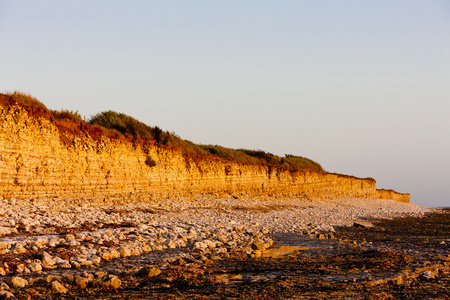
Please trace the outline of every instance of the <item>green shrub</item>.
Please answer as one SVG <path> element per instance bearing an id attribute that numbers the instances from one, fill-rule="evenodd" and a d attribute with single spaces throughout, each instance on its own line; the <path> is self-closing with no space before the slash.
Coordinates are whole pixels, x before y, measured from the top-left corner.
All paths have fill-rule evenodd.
<path id="1" fill-rule="evenodd" d="M 215 145 L 200 145 L 200 147 L 211 155 L 215 156 L 227 161 L 232 161 L 247 164 L 256 165 L 260 164 L 279 168 L 285 170 L 293 171 L 306 170 L 306 169 L 320 172 L 324 172 L 323 168 L 317 163 L 309 159 L 300 156 L 290 155 L 289 154 L 282 158 L 276 155 L 259 150 L 237 149 L 238 150 Z"/>
<path id="2" fill-rule="evenodd" d="M 142 144 L 146 150 L 149 145 L 157 144 L 162 147 L 181 150 L 187 159 L 186 163 L 191 160 L 198 161 L 216 159 L 248 165 L 263 165 L 288 171 L 311 170 L 318 172 L 325 172 L 319 164 L 309 159 L 304 157 L 287 154 L 283 158 L 261 150 L 233 149 L 215 145 L 198 145 L 190 141 L 182 139 L 174 133 L 167 132 L 156 126 L 151 127 L 125 114 L 112 111 L 101 112 L 94 116 L 86 123 L 77 111 L 50 111 L 42 103 L 32 96 L 18 92 L 11 94 L 0 94 L 0 105 L 6 106 L 13 105 L 20 105 L 27 111 L 29 115 L 38 118 L 43 117 L 54 123 L 60 131 L 75 134 L 88 134 L 96 140 L 100 141 L 105 136 L 112 139 L 132 139 L 134 143 Z M 148 167 L 156 166 L 156 162 L 148 155 L 145 162 Z"/>
<path id="3" fill-rule="evenodd" d="M 243 152 L 248 155 L 259 159 L 260 161 L 270 165 L 277 165 L 280 159 L 279 157 L 274 155 L 270 153 L 265 152 L 261 150 L 251 150 L 243 149 L 239 149 L 237 150 Z"/>
<path id="4" fill-rule="evenodd" d="M 304 157 L 292 155 L 290 154 L 286 154 L 284 159 L 283 157 L 282 162 L 290 170 L 308 169 L 315 170 L 320 172 L 324 172 L 324 171 L 321 165 L 314 161 L 310 159 Z"/>
<path id="5" fill-rule="evenodd" d="M 182 150 L 185 154 L 193 156 L 204 155 L 206 154 L 199 146 L 189 141 L 182 139 L 175 134 L 167 132 L 156 126 L 155 127 L 151 127 L 133 118 L 122 113 L 118 113 L 113 111 L 105 111 L 107 112 L 102 112 L 92 117 L 89 121 L 90 124 L 96 125 L 111 129 L 114 129 L 127 136 L 131 136 L 134 141 L 140 141 L 145 144 L 151 142 L 158 143 L 156 144 Z"/>
<path id="6" fill-rule="evenodd" d="M 134 140 L 144 139 L 152 140 L 154 139 L 153 130 L 152 128 L 137 120 L 133 118 L 122 113 L 118 113 L 113 111 L 105 111 L 107 112 L 102 112 L 92 117 L 89 121 L 90 124 L 97 125 L 107 128 L 116 130 L 120 132 L 125 135 L 131 135 Z"/>
<path id="7" fill-rule="evenodd" d="M 57 120 L 61 120 L 65 119 L 73 121 L 79 121 L 77 122 L 83 121 L 83 119 L 80 114 L 76 110 L 75 112 L 66 110 L 62 110 L 60 111 L 51 111 L 53 117 Z"/>
<path id="8" fill-rule="evenodd" d="M 29 94 L 22 93 L 17 91 L 16 91 L 12 94 L 10 94 L 17 103 L 18 104 L 22 106 L 31 107 L 35 107 L 47 110 L 47 107 L 41 102 Z"/>

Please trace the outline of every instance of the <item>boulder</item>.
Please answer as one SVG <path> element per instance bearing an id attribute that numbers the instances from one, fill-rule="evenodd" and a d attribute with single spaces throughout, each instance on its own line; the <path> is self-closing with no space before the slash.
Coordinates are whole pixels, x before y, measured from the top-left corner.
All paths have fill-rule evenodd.
<path id="1" fill-rule="evenodd" d="M 93 264 L 100 264 L 101 262 L 101 258 L 98 256 L 93 256 L 89 259 L 92 263 Z"/>
<path id="2" fill-rule="evenodd" d="M 26 279 L 16 276 L 11 279 L 11 285 L 16 288 L 22 288 L 28 285 L 28 281 Z"/>
<path id="3" fill-rule="evenodd" d="M 0 291 L 0 299 L 11 299 L 15 298 L 14 294 L 13 294 L 10 292 L 5 290 L 1 290 L 3 291 Z"/>
<path id="4" fill-rule="evenodd" d="M 42 265 L 45 267 L 51 267 L 55 264 L 55 260 L 48 252 L 44 251 L 42 253 Z"/>
<path id="5" fill-rule="evenodd" d="M 32 272 L 37 272 L 42 271 L 42 266 L 40 262 L 38 262 L 36 261 L 31 263 L 27 265 L 28 269 Z"/>
<path id="6" fill-rule="evenodd" d="M 131 256 L 137 256 L 141 255 L 143 251 L 142 250 L 139 246 L 135 246 L 130 248 L 130 252 Z"/>
<path id="7" fill-rule="evenodd" d="M 69 242 L 70 241 L 71 241 L 75 240 L 75 236 L 72 234 L 68 234 L 65 236 L 65 240 Z"/>
<path id="8" fill-rule="evenodd" d="M 65 273 L 67 274 L 63 274 L 63 278 L 67 281 L 68 281 L 72 282 L 74 279 L 74 275 L 69 273 Z"/>
<path id="9" fill-rule="evenodd" d="M 79 286 L 81 289 L 85 289 L 88 285 L 89 283 L 89 279 L 86 278 L 81 276 L 76 276 L 75 279 L 75 284 Z"/>
<path id="10" fill-rule="evenodd" d="M 125 247 L 121 247 L 118 251 L 119 251 L 121 257 L 125 257 L 123 258 L 131 256 L 131 252 L 129 248 Z"/>
<path id="11" fill-rule="evenodd" d="M 49 275 L 45 277 L 45 281 L 49 283 L 55 281 L 60 281 L 62 280 L 62 276 L 54 275 Z"/>
<path id="12" fill-rule="evenodd" d="M 0 236 L 3 236 L 11 233 L 11 228 L 7 227 L 0 226 Z"/>
<path id="13" fill-rule="evenodd" d="M 108 250 L 103 250 L 97 254 L 101 257 L 100 258 L 106 261 L 108 261 L 112 259 L 111 254 Z"/>
<path id="14" fill-rule="evenodd" d="M 1 282 L 0 285 L 0 291 L 6 290 L 10 290 L 10 288 L 5 282 Z"/>
<path id="15" fill-rule="evenodd" d="M 147 245 L 149 244 L 144 244 L 142 247 L 142 251 L 145 252 L 151 252 L 152 250 L 151 246 Z"/>
<path id="16" fill-rule="evenodd" d="M 99 271 L 94 273 L 94 277 L 97 279 L 105 277 L 107 274 L 108 276 L 108 273 L 103 271 Z"/>
<path id="17" fill-rule="evenodd" d="M 137 276 L 142 277 L 154 277 L 160 274 L 161 272 L 161 270 L 157 268 L 153 267 L 143 267 L 137 272 Z"/>
<path id="18" fill-rule="evenodd" d="M 16 245 L 13 251 L 13 254 L 22 254 L 28 251 L 21 245 Z"/>
<path id="19" fill-rule="evenodd" d="M 0 241 L 0 250 L 7 249 L 11 248 L 11 243 L 7 241 Z"/>
<path id="20" fill-rule="evenodd" d="M 113 275 L 108 275 L 102 278 L 102 288 L 107 290 L 110 289 L 116 289 L 120 288 L 121 284 L 121 281 L 117 276 Z"/>
<path id="21" fill-rule="evenodd" d="M 115 249 L 110 249 L 109 251 L 111 259 L 118 258 L 120 258 L 121 255 L 119 251 Z"/>
<path id="22" fill-rule="evenodd" d="M 265 248 L 264 249 L 264 244 L 258 240 L 257 242 L 256 240 L 252 242 L 251 246 L 253 250 L 264 250 Z"/>
<path id="23" fill-rule="evenodd" d="M 68 291 L 69 290 L 60 283 L 61 282 L 56 281 L 52 281 L 51 285 L 51 289 L 53 293 L 62 294 L 66 294 Z"/>

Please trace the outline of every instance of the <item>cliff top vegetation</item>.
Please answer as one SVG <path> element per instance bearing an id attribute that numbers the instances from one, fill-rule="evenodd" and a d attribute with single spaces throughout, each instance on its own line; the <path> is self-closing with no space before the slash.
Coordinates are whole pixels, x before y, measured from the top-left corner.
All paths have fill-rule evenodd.
<path id="1" fill-rule="evenodd" d="M 125 114 L 112 111 L 106 111 L 97 114 L 86 121 L 76 112 L 64 110 L 58 111 L 50 110 L 40 101 L 28 94 L 13 92 L 15 93 L 0 94 L 0 105 L 7 107 L 16 105 L 22 107 L 31 117 L 47 119 L 59 129 L 61 140 L 68 145 L 72 141 L 67 137 L 67 133 L 74 135 L 89 135 L 95 140 L 99 141 L 103 138 L 116 139 L 146 146 L 155 145 L 180 151 L 187 157 L 198 160 L 216 159 L 250 165 L 264 165 L 294 172 L 308 170 L 321 173 L 325 172 L 319 164 L 307 158 L 286 154 L 283 158 L 261 150 L 233 149 L 215 145 L 199 145 L 187 140 L 181 139 L 177 134 L 162 130 L 157 126 L 151 127 Z"/>

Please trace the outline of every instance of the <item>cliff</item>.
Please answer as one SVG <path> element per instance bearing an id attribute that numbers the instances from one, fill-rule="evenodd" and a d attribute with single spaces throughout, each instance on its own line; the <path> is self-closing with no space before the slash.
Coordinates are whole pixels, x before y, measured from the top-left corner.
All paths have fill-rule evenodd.
<path id="1" fill-rule="evenodd" d="M 375 180 L 307 170 L 291 171 L 265 165 L 252 165 L 222 160 L 218 158 L 208 157 L 197 159 L 184 155 L 181 151 L 156 145 L 145 146 L 122 139 L 112 139 L 105 136 L 95 137 L 88 133 L 73 134 L 68 131 L 63 132 L 49 120 L 43 117 L 30 116 L 21 106 L 16 105 L 0 106 L 0 197 L 9 198 L 38 198 L 94 196 L 144 194 L 151 198 L 183 196 L 199 194 L 220 195 L 228 194 L 273 195 L 317 198 L 358 197 L 391 199 L 409 203 L 409 194 L 400 194 L 393 191 L 377 190 Z M 150 158 L 152 163 L 147 163 Z"/>

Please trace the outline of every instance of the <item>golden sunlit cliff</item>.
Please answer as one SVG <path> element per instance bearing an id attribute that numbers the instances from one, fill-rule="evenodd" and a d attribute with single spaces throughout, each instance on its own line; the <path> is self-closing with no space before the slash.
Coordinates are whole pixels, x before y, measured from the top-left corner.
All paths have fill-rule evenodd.
<path id="1" fill-rule="evenodd" d="M 375 180 L 369 178 L 363 179 L 306 168 L 297 170 L 286 168 L 279 165 L 248 163 L 224 159 L 211 155 L 188 155 L 178 148 L 170 147 L 154 143 L 140 143 L 121 136 L 116 132 L 89 125 L 82 121 L 75 121 L 61 117 L 57 123 L 45 108 L 31 108 L 15 102 L 11 95 L 0 95 L 0 138 L 0 197 L 9 198 L 31 198 L 73 197 L 119 195 L 146 195 L 147 199 L 194 195 L 201 194 L 217 196 L 246 194 L 251 195 L 289 196 L 313 198 L 327 198 L 350 197 L 390 199 L 409 203 L 409 194 L 402 194 L 389 190 L 377 190 Z"/>

